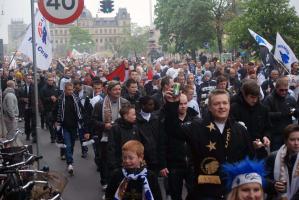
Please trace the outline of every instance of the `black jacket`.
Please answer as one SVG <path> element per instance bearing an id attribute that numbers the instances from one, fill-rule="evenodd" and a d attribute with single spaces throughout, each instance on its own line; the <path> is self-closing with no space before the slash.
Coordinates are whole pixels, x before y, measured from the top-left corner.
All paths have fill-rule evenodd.
<path id="1" fill-rule="evenodd" d="M 45 112 L 50 112 L 54 109 L 55 105 L 55 103 L 51 100 L 51 96 L 55 96 L 57 99 L 59 96 L 59 91 L 58 87 L 54 86 L 55 85 L 51 86 L 47 84 L 41 89 L 40 94 L 40 96 L 43 106 Z"/>
<path id="2" fill-rule="evenodd" d="M 158 160 L 159 148 L 161 133 L 159 118 L 156 113 L 151 113 L 151 117 L 150 117 L 149 121 L 147 121 L 142 117 L 140 113 L 137 114 L 136 124 L 138 128 L 140 135 L 141 140 L 144 146 L 144 151 L 145 149 L 144 155 L 145 153 L 144 158 L 146 162 L 149 169 L 154 170 L 158 169 Z"/>
<path id="3" fill-rule="evenodd" d="M 266 107 L 259 102 L 255 105 L 251 106 L 244 100 L 243 96 L 240 91 L 240 93 L 235 97 L 235 102 L 231 104 L 230 114 L 233 119 L 238 122 L 244 122 L 245 125 L 252 141 L 256 139 L 261 139 L 265 136 L 269 137 L 270 121 L 270 120 L 267 107 Z"/>
<path id="4" fill-rule="evenodd" d="M 96 103 L 92 111 L 92 115 L 90 125 L 90 129 L 92 130 L 92 134 L 93 136 L 97 136 L 100 140 L 105 129 L 105 123 L 104 123 L 102 118 L 103 106 L 103 102 L 100 102 L 100 101 Z M 121 108 L 130 104 L 126 99 L 121 98 L 120 100 L 120 104 Z"/>
<path id="5" fill-rule="evenodd" d="M 178 118 L 178 112 L 179 102 L 169 103 L 171 102 L 166 102 L 163 109 L 164 114 L 165 118 L 164 123 L 164 130 L 161 136 L 161 141 L 159 157 L 160 169 L 168 168 L 173 169 L 179 168 L 184 169 L 191 165 L 192 165 L 191 154 L 191 150 L 188 144 L 187 145 L 187 140 L 186 136 L 184 132 L 181 128 L 181 126 L 184 122 L 191 121 L 199 118 L 197 117 L 198 113 L 191 108 L 188 108 L 186 117 L 183 121 Z"/>
<path id="6" fill-rule="evenodd" d="M 142 200 L 143 198 L 143 181 L 139 179 L 135 180 L 129 180 L 128 185 L 123 198 L 122 200 Z M 113 200 L 116 192 L 121 182 L 124 178 L 124 176 L 121 169 L 117 170 L 115 170 L 113 174 L 106 190 L 105 197 L 106 200 Z M 157 178 L 152 172 L 148 170 L 148 172 L 147 179 L 154 199 L 157 200 L 162 200 L 161 192 L 160 189 Z M 143 168 L 139 169 L 142 170 Z"/>
<path id="7" fill-rule="evenodd" d="M 284 128 L 288 125 L 292 123 L 292 115 L 290 115 L 290 109 L 295 108 L 296 110 L 293 116 L 298 117 L 298 113 L 296 101 L 292 96 L 288 95 L 284 98 L 281 97 L 276 94 L 275 90 L 268 96 L 267 96 L 263 103 L 268 109 L 269 111 L 269 115 L 272 127 L 270 131 L 271 134 L 276 135 L 281 134 Z"/>
<path id="8" fill-rule="evenodd" d="M 123 144 L 130 140 L 136 140 L 141 141 L 140 138 L 140 134 L 136 124 L 132 124 L 128 122 L 121 118 L 119 118 L 119 120 L 118 118 L 113 126 L 112 125 L 111 131 L 108 136 L 108 167 L 113 170 L 121 167 L 122 165 L 122 148 Z"/>
<path id="9" fill-rule="evenodd" d="M 157 91 L 153 96 L 152 94 L 152 97 L 155 101 L 158 106 L 159 109 L 162 109 L 165 103 L 164 97 L 162 91 L 163 90 L 161 90 Z"/>
<path id="10" fill-rule="evenodd" d="M 158 90 L 156 89 L 154 89 L 152 82 L 153 81 L 150 81 L 144 85 L 144 87 L 146 95 L 151 96 L 158 92 Z"/>
<path id="11" fill-rule="evenodd" d="M 246 130 L 242 125 L 230 119 L 227 120 L 222 134 L 221 134 L 210 113 L 203 121 L 195 121 L 189 122 L 183 126 L 190 146 L 191 146 L 195 172 L 197 182 L 194 185 L 193 191 L 189 199 L 195 200 L 199 197 L 213 197 L 219 199 L 223 199 L 226 193 L 225 186 L 225 182 L 221 173 L 221 164 L 226 163 L 233 163 L 242 160 L 247 156 L 252 157 L 253 153 L 253 148 L 252 146 Z"/>
<path id="12" fill-rule="evenodd" d="M 265 165 L 266 163 L 266 173 L 267 171 L 266 186 L 265 191 L 267 194 L 267 200 L 271 200 L 272 199 L 277 195 L 279 195 L 279 193 L 277 193 L 274 187 L 275 182 L 274 177 L 274 172 L 275 160 L 277 153 L 277 151 L 275 151 L 270 154 L 266 160 Z M 289 158 L 287 161 L 288 165 L 288 174 L 290 175 L 290 179 L 292 177 L 292 173 L 289 173 L 293 171 L 294 165 L 296 161 L 297 155 L 293 155 L 290 160 Z M 294 195 L 291 200 L 295 200 L 299 199 L 299 190 L 297 190 L 297 191 Z"/>

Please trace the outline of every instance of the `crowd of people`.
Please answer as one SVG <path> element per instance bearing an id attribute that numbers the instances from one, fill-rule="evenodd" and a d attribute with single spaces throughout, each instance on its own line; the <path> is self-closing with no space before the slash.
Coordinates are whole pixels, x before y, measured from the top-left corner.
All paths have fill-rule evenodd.
<path id="1" fill-rule="evenodd" d="M 32 68 L 19 63 L 15 69 L 10 69 L 8 63 L 4 63 L 0 71 L 2 91 L 2 118 L 6 128 L 6 134 L 2 133 L 2 137 L 11 137 L 17 126 L 18 121 L 25 121 L 25 130 L 26 140 L 36 142 L 36 134 L 35 105 L 38 104 L 41 128 L 49 130 L 49 142 L 57 144 L 60 148 L 60 159 L 66 161 L 68 174 L 73 175 L 75 168 L 85 167 L 74 165 L 73 152 L 76 139 L 80 141 L 83 159 L 87 157 L 90 146 L 94 153 L 94 161 L 100 174 L 100 183 L 105 194 L 103 199 L 163 199 L 157 177 L 164 177 L 163 189 L 172 200 L 190 199 L 210 200 L 283 199 L 294 200 L 299 199 L 299 165 L 298 161 L 299 143 L 299 126 L 297 120 L 299 116 L 298 98 L 299 92 L 299 63 L 293 63 L 290 72 L 286 73 L 282 68 L 265 67 L 259 62 L 242 62 L 238 59 L 221 63 L 216 59 L 196 61 L 188 58 L 179 61 L 163 58 L 151 65 L 142 60 L 113 59 L 63 59 L 53 62 L 48 70 L 38 72 L 38 83 L 34 83 Z M 109 77 L 120 64 L 124 64 L 124 71 Z M 34 92 L 34 84 L 38 84 L 39 101 L 35 103 Z M 187 195 L 183 194 L 183 187 L 187 189 Z"/>

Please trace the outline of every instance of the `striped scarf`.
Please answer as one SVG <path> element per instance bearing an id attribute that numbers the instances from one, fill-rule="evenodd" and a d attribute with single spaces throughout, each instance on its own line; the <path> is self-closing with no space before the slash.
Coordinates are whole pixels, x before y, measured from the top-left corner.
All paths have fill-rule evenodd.
<path id="1" fill-rule="evenodd" d="M 136 180 L 141 179 L 143 182 L 143 190 L 144 198 L 142 199 L 149 200 L 154 200 L 147 178 L 148 172 L 146 168 L 143 169 L 140 173 L 136 174 L 129 174 L 123 167 L 122 171 L 124 178 L 119 185 L 114 197 L 114 200 L 122 200 L 126 191 L 128 183 L 131 180 Z"/>
<path id="2" fill-rule="evenodd" d="M 65 102 L 65 93 L 63 93 L 58 103 L 57 121 L 58 122 L 62 124 L 64 120 Z M 75 108 L 77 115 L 78 123 L 78 127 L 79 129 L 83 128 L 82 123 L 83 117 L 82 117 L 80 108 L 78 103 L 79 101 L 77 97 L 73 94 L 72 95 L 75 106 Z"/>

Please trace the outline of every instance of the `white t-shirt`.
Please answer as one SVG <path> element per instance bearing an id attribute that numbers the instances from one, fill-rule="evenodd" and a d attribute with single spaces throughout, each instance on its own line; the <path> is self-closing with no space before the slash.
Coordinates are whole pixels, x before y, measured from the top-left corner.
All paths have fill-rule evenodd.
<path id="1" fill-rule="evenodd" d="M 220 131 L 221 135 L 223 132 L 225 127 L 225 123 L 223 123 L 215 122 L 216 125 Z"/>

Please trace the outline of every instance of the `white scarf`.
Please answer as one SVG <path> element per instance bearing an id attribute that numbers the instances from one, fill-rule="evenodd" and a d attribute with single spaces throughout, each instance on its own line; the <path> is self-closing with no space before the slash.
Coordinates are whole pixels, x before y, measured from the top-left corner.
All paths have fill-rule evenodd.
<path id="1" fill-rule="evenodd" d="M 277 181 L 284 179 L 287 183 L 287 192 L 280 197 L 287 197 L 287 199 L 291 199 L 295 193 L 296 193 L 299 188 L 299 155 L 297 152 L 297 156 L 296 161 L 293 168 L 292 175 L 292 180 L 290 184 L 289 175 L 288 169 L 285 163 L 284 164 L 284 159 L 287 153 L 287 148 L 284 144 L 278 151 L 275 159 L 274 170 L 274 179 Z"/>
<path id="2" fill-rule="evenodd" d="M 143 199 L 148 200 L 154 200 L 154 198 L 151 191 L 147 178 L 148 171 L 145 167 L 140 173 L 136 174 L 131 174 L 127 173 L 125 169 L 123 167 L 122 171 L 124 178 L 119 185 L 114 197 L 114 200 L 121 200 L 122 198 L 119 194 L 125 191 L 120 191 L 121 187 L 124 183 L 125 182 L 131 180 L 136 180 L 141 179 L 143 182 L 143 192 L 144 196 Z"/>

